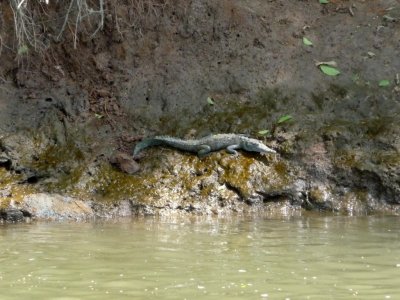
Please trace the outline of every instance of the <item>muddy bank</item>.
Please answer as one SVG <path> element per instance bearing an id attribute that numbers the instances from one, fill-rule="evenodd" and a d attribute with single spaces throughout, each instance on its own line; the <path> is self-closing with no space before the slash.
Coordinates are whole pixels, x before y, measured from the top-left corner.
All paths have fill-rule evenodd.
<path id="1" fill-rule="evenodd" d="M 0 102 L 0 183 L 1 219 L 20 220 L 27 217 L 65 219 L 79 219 L 100 216 L 178 214 L 296 214 L 308 209 L 348 214 L 399 213 L 400 193 L 400 109 L 398 73 L 400 66 L 397 57 L 400 9 L 396 1 L 355 2 L 335 1 L 323 6 L 316 1 L 299 1 L 295 3 L 284 1 L 239 1 L 177 1 L 160 6 L 142 23 L 140 33 L 122 21 L 117 29 L 114 20 L 125 20 L 131 8 L 122 5 L 105 20 L 104 28 L 91 40 L 81 32 L 81 39 L 74 50 L 73 37 L 65 33 L 62 41 L 51 43 L 51 59 L 40 58 L 34 52 L 13 62 L 17 49 L 8 46 L 0 55 L 10 59 L 1 65 Z M 244 153 L 235 158 L 223 151 L 201 158 L 171 149 L 155 148 L 146 151 L 137 163 L 131 159 L 132 148 L 141 137 L 162 134 L 191 138 L 225 132 L 242 133 L 261 139 L 279 153 L 265 156 Z M 326 76 L 315 65 L 315 61 L 335 61 L 341 74 L 335 77 Z M 2 3 L 2 23 L 11 25 L 12 18 L 6 3 Z M 1 36 L 12 45 L 12 35 L 2 30 Z M 56 32 L 58 24 L 49 22 L 48 33 Z M 290 114 L 291 121 L 279 123 L 279 117 Z M 303 44 L 303 36 L 314 42 L 312 47 Z M 389 80 L 389 85 L 379 86 L 381 80 Z M 48 6 L 52 13 L 61 8 Z"/>

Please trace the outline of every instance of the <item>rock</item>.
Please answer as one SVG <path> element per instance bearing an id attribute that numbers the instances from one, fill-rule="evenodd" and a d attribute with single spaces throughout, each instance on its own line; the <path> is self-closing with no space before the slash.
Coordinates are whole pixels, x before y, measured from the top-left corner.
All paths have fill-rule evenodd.
<path id="1" fill-rule="evenodd" d="M 26 178 L 36 176 L 36 172 L 30 167 L 32 161 L 33 161 L 38 157 L 40 152 L 44 150 L 47 145 L 46 139 L 42 137 L 40 133 L 37 134 L 37 136 L 28 136 L 28 133 L 24 132 L 19 132 L 21 133 L 11 134 L 6 136 L 1 139 L 1 147 L 4 152 L 2 155 L 4 161 L 3 165 L 6 169 L 10 169 L 26 175 Z"/>
<path id="2" fill-rule="evenodd" d="M 136 173 L 140 170 L 140 166 L 133 158 L 133 157 L 125 153 L 120 152 L 116 152 L 109 160 L 111 164 L 115 166 L 123 172 L 127 173 L 128 174 L 132 174 Z"/>
<path id="3" fill-rule="evenodd" d="M 0 155 L 0 167 L 3 167 L 7 169 L 8 171 L 11 167 L 12 163 L 11 159 L 6 156 L 7 155 Z"/>
<path id="4" fill-rule="evenodd" d="M 133 205 L 131 201 L 127 200 L 123 200 L 116 203 L 109 203 L 111 204 L 103 203 L 99 203 L 97 202 L 92 204 L 93 211 L 95 212 L 96 216 L 103 218 L 108 218 L 131 217 L 137 214 L 136 210 Z"/>
<path id="5" fill-rule="evenodd" d="M 25 217 L 23 212 L 21 210 L 13 208 L 5 208 L 7 209 L 0 210 L 0 219 L 2 219 L 6 221 L 7 222 L 19 222 L 24 221 Z"/>
<path id="6" fill-rule="evenodd" d="M 83 201 L 76 199 L 55 194 L 37 193 L 26 196 L 18 206 L 19 209 L 29 212 L 33 218 L 40 219 L 44 219 L 63 220 L 67 219 L 74 220 L 82 220 L 94 217 L 94 212 L 88 202 Z"/>

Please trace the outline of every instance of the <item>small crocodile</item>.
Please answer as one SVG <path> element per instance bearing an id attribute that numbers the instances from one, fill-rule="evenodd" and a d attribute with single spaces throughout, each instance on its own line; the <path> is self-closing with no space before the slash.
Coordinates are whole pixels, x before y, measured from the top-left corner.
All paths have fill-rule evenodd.
<path id="1" fill-rule="evenodd" d="M 213 151 L 217 151 L 222 149 L 226 149 L 228 153 L 237 154 L 236 150 L 241 149 L 246 151 L 264 153 L 276 153 L 276 151 L 264 145 L 261 141 L 238 134 L 217 134 L 194 140 L 187 140 L 166 136 L 156 136 L 152 138 L 147 138 L 137 144 L 134 150 L 133 155 L 135 156 L 145 148 L 155 146 L 167 146 L 179 149 L 179 150 L 197 153 L 198 157 L 203 157 Z"/>

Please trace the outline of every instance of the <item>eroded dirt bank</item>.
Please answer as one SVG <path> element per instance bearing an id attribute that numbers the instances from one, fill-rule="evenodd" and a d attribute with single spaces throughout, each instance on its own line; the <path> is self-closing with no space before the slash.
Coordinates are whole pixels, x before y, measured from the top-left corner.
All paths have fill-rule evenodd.
<path id="1" fill-rule="evenodd" d="M 61 22 L 46 22 L 46 42 L 51 46 L 41 58 L 30 46 L 27 55 L 16 58 L 19 47 L 13 42 L 12 11 L 7 2 L 0 3 L 2 46 L 0 72 L 0 182 L 1 219 L 20 220 L 26 217 L 72 219 L 100 216 L 124 216 L 154 214 L 298 214 L 305 210 L 323 210 L 350 214 L 399 213 L 400 195 L 400 93 L 399 76 L 400 4 L 396 1 L 333 1 L 325 6 L 313 1 L 196 1 L 155 2 L 140 20 L 128 4 L 110 1 L 105 4 L 104 27 L 91 40 L 89 24 L 83 25 L 77 36 L 65 31 L 61 40 L 55 41 Z M 182 137 L 200 137 L 211 133 L 232 132 L 255 136 L 264 129 L 271 133 L 258 138 L 278 151 L 277 155 L 262 156 L 244 153 L 236 158 L 222 151 L 203 158 L 169 149 L 156 148 L 146 151 L 137 166 L 130 156 L 132 148 L 141 137 L 166 134 Z M 319 61 L 335 61 L 341 74 L 332 78 L 324 74 L 314 64 Z M 46 8 L 50 17 L 65 8 L 50 3 Z M 278 118 L 291 114 L 292 120 L 278 124 Z M 313 42 L 313 46 L 304 45 L 303 36 Z M 389 85 L 378 86 L 382 80 L 389 80 Z M 141 23 L 129 23 L 130 17 Z"/>

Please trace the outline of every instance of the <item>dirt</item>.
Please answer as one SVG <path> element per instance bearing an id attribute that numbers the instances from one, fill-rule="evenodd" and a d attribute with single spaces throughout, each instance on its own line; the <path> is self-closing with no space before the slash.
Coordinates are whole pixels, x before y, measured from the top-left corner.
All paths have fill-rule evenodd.
<path id="1" fill-rule="evenodd" d="M 271 212 L 278 213 L 319 210 L 350 214 L 387 213 L 398 214 L 400 201 L 400 88 L 399 75 L 400 1 L 331 1 L 326 6 L 316 1 L 251 0 L 191 1 L 154 1 L 140 16 L 131 4 L 114 1 L 106 2 L 104 27 L 91 38 L 97 22 L 83 22 L 74 36 L 74 30 L 65 30 L 60 41 L 56 40 L 61 24 L 56 17 L 64 8 L 60 3 L 43 6 L 49 18 L 41 38 L 49 45 L 46 50 L 37 52 L 30 45 L 26 54 L 19 54 L 13 31 L 13 14 L 8 2 L 0 3 L 1 64 L 0 69 L 0 127 L 1 207 L 17 216 L 35 215 L 33 208 L 26 210 L 27 197 L 47 198 L 42 195 L 53 195 L 56 202 L 65 197 L 67 211 L 72 198 L 90 202 L 93 209 L 87 216 L 104 215 L 120 206 L 123 215 L 168 213 L 211 214 Z M 203 160 L 173 150 L 153 149 L 144 153 L 144 157 L 137 162 L 129 159 L 133 146 L 142 137 L 163 134 L 193 138 L 220 132 L 243 133 L 260 138 L 279 152 L 275 157 L 243 156 L 235 161 L 223 153 L 216 153 Z M 315 63 L 335 61 L 341 75 L 330 77 L 321 72 Z M 279 117 L 291 115 L 291 121 L 279 123 Z M 305 36 L 314 44 L 309 47 L 302 42 Z M 378 86 L 381 80 L 389 80 L 389 86 Z M 269 130 L 270 135 L 258 136 L 262 130 Z M 55 219 L 62 215 L 58 204 Z"/>

